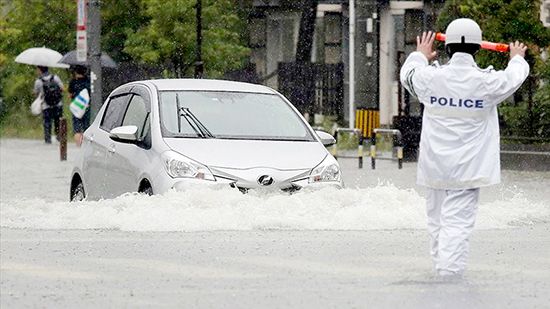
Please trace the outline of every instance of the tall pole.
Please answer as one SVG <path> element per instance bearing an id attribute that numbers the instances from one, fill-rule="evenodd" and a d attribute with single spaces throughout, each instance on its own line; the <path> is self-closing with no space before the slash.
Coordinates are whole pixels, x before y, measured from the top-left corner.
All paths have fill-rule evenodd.
<path id="1" fill-rule="evenodd" d="M 201 19 L 202 11 L 202 0 L 197 0 L 196 7 L 196 37 L 197 45 L 196 52 L 195 73 L 194 77 L 199 79 L 203 77 L 203 73 L 202 50 L 202 17 Z"/>
<path id="2" fill-rule="evenodd" d="M 98 112 L 102 104 L 102 90 L 101 59 L 101 45 L 100 47 L 101 31 L 100 0 L 89 0 L 88 5 L 88 55 L 90 67 L 91 93 L 90 99 L 91 119 L 94 119 Z"/>
<path id="3" fill-rule="evenodd" d="M 349 128 L 353 129 L 355 125 L 355 0 L 350 0 L 349 3 Z"/>

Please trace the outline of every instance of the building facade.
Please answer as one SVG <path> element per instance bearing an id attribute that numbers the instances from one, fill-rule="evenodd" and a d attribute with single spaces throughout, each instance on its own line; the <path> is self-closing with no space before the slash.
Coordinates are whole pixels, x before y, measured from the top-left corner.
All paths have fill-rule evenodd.
<path id="1" fill-rule="evenodd" d="M 419 113 L 419 106 L 402 90 L 398 80 L 398 71 L 407 54 L 415 48 L 417 34 L 426 29 L 432 29 L 439 9 L 443 6 L 444 0 L 406 1 L 372 0 L 355 0 L 355 105 L 357 109 L 372 109 L 380 111 L 380 125 L 391 126 L 395 116 L 406 112 L 414 115 Z M 251 61 L 255 64 L 256 71 L 265 85 L 278 89 L 285 85 L 280 85 L 281 63 L 292 63 L 295 59 L 297 43 L 303 6 L 301 1 L 277 0 L 254 0 L 250 22 L 250 45 L 252 49 Z M 345 120 L 349 120 L 349 1 L 319 0 L 317 7 L 311 62 L 322 66 L 341 64 L 342 74 L 330 74 L 318 80 L 342 77 L 342 97 L 338 104 L 338 115 Z M 315 88 L 315 100 L 324 95 L 323 89 Z"/>

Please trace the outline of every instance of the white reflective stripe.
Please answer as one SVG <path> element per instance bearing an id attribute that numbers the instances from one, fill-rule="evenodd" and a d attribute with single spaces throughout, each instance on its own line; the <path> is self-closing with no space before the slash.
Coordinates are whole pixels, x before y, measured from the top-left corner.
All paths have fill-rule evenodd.
<path id="1" fill-rule="evenodd" d="M 463 118 L 475 118 L 480 119 L 488 117 L 490 110 L 488 109 L 467 109 L 463 108 L 443 107 L 432 107 L 425 103 L 425 110 L 428 114 L 433 115 L 448 117 Z"/>
<path id="2" fill-rule="evenodd" d="M 414 88 L 414 84 L 412 80 L 416 69 L 414 68 L 412 69 L 411 69 L 407 75 L 406 80 L 406 82 L 409 87 L 409 89 L 411 93 L 414 97 L 418 98 L 418 96 Z"/>

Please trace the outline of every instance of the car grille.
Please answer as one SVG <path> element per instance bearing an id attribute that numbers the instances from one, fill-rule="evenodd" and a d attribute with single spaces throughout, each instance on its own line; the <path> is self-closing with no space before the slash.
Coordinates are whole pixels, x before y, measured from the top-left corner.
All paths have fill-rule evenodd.
<path id="1" fill-rule="evenodd" d="M 291 184 L 289 187 L 283 188 L 280 189 L 281 192 L 292 194 L 297 192 L 301 190 L 302 187 L 299 186 L 294 184 Z M 233 188 L 237 188 L 241 193 L 245 194 L 249 192 L 250 190 L 254 190 L 253 188 L 249 188 L 236 185 L 235 183 L 231 183 L 230 186 Z"/>

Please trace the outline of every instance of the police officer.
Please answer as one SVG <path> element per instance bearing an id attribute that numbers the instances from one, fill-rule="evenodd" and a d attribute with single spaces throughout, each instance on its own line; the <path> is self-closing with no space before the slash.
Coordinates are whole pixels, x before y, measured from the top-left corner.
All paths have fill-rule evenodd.
<path id="1" fill-rule="evenodd" d="M 502 71 L 496 71 L 491 68 L 480 69 L 473 58 L 480 47 L 482 39 L 481 29 L 475 21 L 463 18 L 452 21 L 446 29 L 445 49 L 450 58 L 446 65 L 429 64 L 437 56 L 432 47 L 436 33 L 428 32 L 417 38 L 417 50 L 409 55 L 400 72 L 401 82 L 411 94 L 417 97 L 424 107 L 417 176 L 417 184 L 427 187 L 426 199 L 431 252 L 437 274 L 445 278 L 461 278 L 465 269 L 469 246 L 469 238 L 475 222 L 480 187 L 500 183 L 500 141 L 497 105 L 515 92 L 529 75 L 529 66 L 524 58 L 527 47 L 518 41 L 510 44 L 510 60 L 506 69 Z"/>

